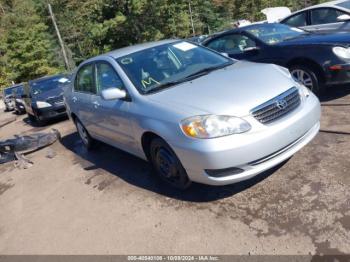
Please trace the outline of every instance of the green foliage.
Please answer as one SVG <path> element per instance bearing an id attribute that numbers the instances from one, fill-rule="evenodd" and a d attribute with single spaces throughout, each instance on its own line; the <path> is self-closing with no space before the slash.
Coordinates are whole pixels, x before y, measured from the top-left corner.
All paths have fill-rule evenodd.
<path id="1" fill-rule="evenodd" d="M 194 27 L 196 34 L 207 34 L 230 27 L 233 20 L 242 19 L 248 19 L 252 21 L 263 19 L 263 15 L 259 12 L 266 7 L 287 6 L 294 10 L 300 9 L 308 5 L 324 2 L 324 0 L 83 0 L 0 0 L 0 87 L 10 85 L 11 81 L 20 82 L 64 70 L 61 52 L 56 39 L 55 31 L 48 13 L 47 2 L 51 3 L 62 36 L 65 43 L 65 48 L 73 66 L 90 57 L 121 47 L 148 41 L 154 41 L 166 38 L 185 38 L 192 35 L 192 29 L 190 20 L 189 3 L 191 3 Z"/>
<path id="2" fill-rule="evenodd" d="M 2 34 L 0 42 L 0 69 L 1 67 L 0 82 L 1 85 L 10 85 L 12 81 L 17 82 L 25 81 L 46 75 L 56 73 L 62 69 L 61 65 L 58 61 L 57 50 L 57 46 L 53 39 L 52 35 L 48 33 L 48 26 L 44 23 L 42 18 L 36 13 L 34 2 L 29 0 L 23 1 L 18 1 L 12 0 L 8 6 L 12 8 L 7 8 L 7 12 L 1 17 L 1 29 Z"/>

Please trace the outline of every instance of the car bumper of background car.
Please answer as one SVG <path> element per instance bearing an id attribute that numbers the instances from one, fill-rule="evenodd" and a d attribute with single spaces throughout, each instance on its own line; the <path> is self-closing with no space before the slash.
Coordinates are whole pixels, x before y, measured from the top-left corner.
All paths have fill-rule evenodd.
<path id="1" fill-rule="evenodd" d="M 350 83 L 350 65 L 349 63 L 345 64 L 340 64 L 335 64 L 327 67 L 326 70 L 326 85 L 337 85 L 346 84 Z"/>
<path id="2" fill-rule="evenodd" d="M 11 111 L 14 110 L 14 106 L 13 103 L 9 102 L 7 103 L 5 103 L 5 107 L 7 111 Z"/>
<path id="3" fill-rule="evenodd" d="M 55 105 L 50 107 L 38 109 L 39 108 L 33 108 L 33 111 L 36 116 L 41 120 L 46 120 L 58 117 L 65 116 L 66 114 L 66 109 L 64 105 L 64 104 L 60 105 Z"/>
<path id="4" fill-rule="evenodd" d="M 24 113 L 25 112 L 25 108 L 23 104 L 21 103 L 16 102 L 15 107 L 16 112 L 20 113 Z"/>
<path id="5" fill-rule="evenodd" d="M 312 94 L 300 107 L 285 117 L 268 126 L 264 126 L 258 122 L 251 116 L 246 119 L 251 123 L 256 122 L 250 132 L 239 135 L 234 135 L 217 139 L 205 140 L 195 140 L 191 143 L 187 143 L 181 146 L 177 146 L 171 145 L 182 163 L 192 181 L 212 185 L 225 185 L 235 183 L 249 179 L 281 163 L 289 158 L 313 139 L 318 133 L 320 126 L 320 107 L 318 99 Z"/>

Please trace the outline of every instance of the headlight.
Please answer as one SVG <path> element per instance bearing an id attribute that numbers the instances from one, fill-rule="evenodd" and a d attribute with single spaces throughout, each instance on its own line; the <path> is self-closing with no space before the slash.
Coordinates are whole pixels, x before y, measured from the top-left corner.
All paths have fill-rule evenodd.
<path id="1" fill-rule="evenodd" d="M 53 106 L 49 103 L 42 101 L 37 101 L 36 104 L 37 107 L 40 108 L 45 108 Z"/>
<path id="2" fill-rule="evenodd" d="M 181 127 L 184 133 L 190 137 L 204 139 L 221 137 L 230 135 L 243 133 L 248 131 L 251 129 L 251 125 L 246 121 L 238 117 L 226 116 L 208 115 L 203 116 L 197 116 L 186 119 L 181 122 Z"/>
<path id="3" fill-rule="evenodd" d="M 333 53 L 339 57 L 342 58 L 346 59 L 350 59 L 350 50 L 349 48 L 339 47 L 334 47 L 333 49 Z"/>
<path id="4" fill-rule="evenodd" d="M 299 92 L 302 98 L 308 98 L 310 95 L 310 90 L 302 84 L 298 83 L 297 82 L 298 86 Z"/>

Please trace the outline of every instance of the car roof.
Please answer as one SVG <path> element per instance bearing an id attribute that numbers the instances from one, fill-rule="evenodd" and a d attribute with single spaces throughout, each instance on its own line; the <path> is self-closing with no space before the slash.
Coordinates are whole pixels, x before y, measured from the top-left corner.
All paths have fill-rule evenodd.
<path id="1" fill-rule="evenodd" d="M 64 77 L 67 75 L 63 74 L 58 74 L 56 75 L 46 76 L 32 80 L 28 81 L 28 83 L 35 83 L 48 80 L 60 77 Z"/>
<path id="2" fill-rule="evenodd" d="M 346 2 L 350 2 L 349 0 L 334 0 L 336 1 L 332 1 L 315 5 L 311 6 L 308 7 L 297 11 L 281 19 L 282 21 L 299 13 L 309 10 L 316 9 L 316 8 L 329 7 L 338 8 L 336 9 L 343 10 L 349 12 L 350 10 L 347 8 L 339 6 L 338 4 Z"/>
<path id="3" fill-rule="evenodd" d="M 134 45 L 117 49 L 101 55 L 91 58 L 85 61 L 83 63 L 107 56 L 113 57 L 115 59 L 140 51 L 150 48 L 151 48 L 165 44 L 172 43 L 179 41 L 179 39 L 167 39 L 169 40 L 164 40 L 139 44 Z"/>
<path id="4" fill-rule="evenodd" d="M 347 9 L 339 6 L 337 5 L 344 2 L 348 2 L 350 0 L 334 0 L 336 1 L 332 1 L 319 4 L 308 7 L 303 9 L 304 10 L 312 9 L 322 7 L 334 7 L 342 9 Z"/>
<path id="5" fill-rule="evenodd" d="M 8 89 L 12 89 L 23 85 L 26 83 L 21 83 L 17 84 L 4 88 L 4 90 Z"/>

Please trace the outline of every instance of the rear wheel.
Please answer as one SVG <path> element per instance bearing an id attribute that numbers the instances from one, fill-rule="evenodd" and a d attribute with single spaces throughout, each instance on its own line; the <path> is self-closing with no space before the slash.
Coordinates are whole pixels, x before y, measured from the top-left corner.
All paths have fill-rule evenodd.
<path id="1" fill-rule="evenodd" d="M 150 159 L 153 167 L 158 176 L 164 181 L 172 186 L 182 190 L 184 190 L 190 186 L 191 182 L 188 177 L 187 174 L 180 161 L 175 154 L 168 144 L 163 140 L 159 138 L 156 138 L 151 141 L 150 150 Z"/>
<path id="2" fill-rule="evenodd" d="M 85 147 L 89 150 L 91 150 L 93 147 L 95 143 L 94 139 L 90 136 L 88 132 L 81 122 L 77 119 L 76 118 L 75 122 L 78 133 Z"/>
<path id="3" fill-rule="evenodd" d="M 312 92 L 316 94 L 320 94 L 321 93 L 323 89 L 323 85 L 322 81 L 321 76 L 317 71 L 310 67 L 305 66 L 301 65 L 295 65 L 290 68 L 290 70 L 291 74 L 295 81 L 296 81 L 302 84 L 312 91 Z"/>

